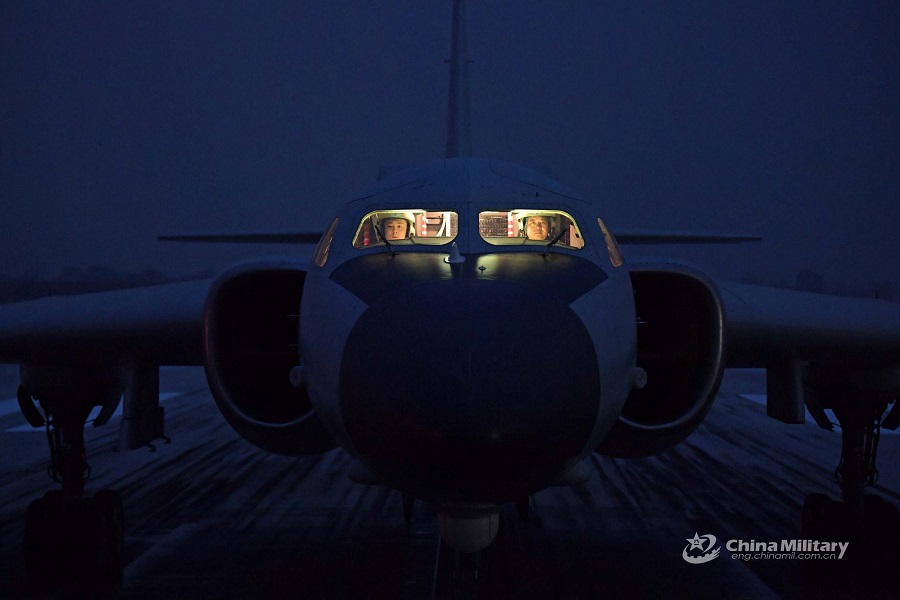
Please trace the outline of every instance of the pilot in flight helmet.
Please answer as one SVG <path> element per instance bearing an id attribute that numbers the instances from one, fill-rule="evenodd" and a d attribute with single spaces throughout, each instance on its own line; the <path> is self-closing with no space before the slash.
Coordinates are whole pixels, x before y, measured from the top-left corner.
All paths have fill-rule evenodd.
<path id="1" fill-rule="evenodd" d="M 388 235 L 385 231 L 385 222 L 391 219 L 402 219 L 407 225 L 405 235 L 401 238 L 393 238 L 396 239 L 407 239 L 415 234 L 415 217 L 413 213 L 408 211 L 386 211 L 373 214 L 375 224 L 383 237 Z M 392 239 L 389 236 L 388 240 Z"/>
<path id="2" fill-rule="evenodd" d="M 526 211 L 519 211 L 516 216 L 518 224 L 518 233 L 519 237 L 527 237 L 526 228 L 528 220 L 533 217 L 544 217 L 548 223 L 548 230 L 544 239 L 551 239 L 555 231 L 555 219 L 556 215 L 548 211 L 532 210 Z"/>

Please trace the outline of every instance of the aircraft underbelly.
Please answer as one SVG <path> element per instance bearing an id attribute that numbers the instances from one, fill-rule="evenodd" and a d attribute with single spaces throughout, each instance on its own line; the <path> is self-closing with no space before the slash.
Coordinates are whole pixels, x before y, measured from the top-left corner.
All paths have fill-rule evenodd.
<path id="1" fill-rule="evenodd" d="M 546 486 L 560 471 L 568 467 L 585 446 L 593 431 L 601 399 L 600 376 L 594 344 L 581 319 L 558 295 L 529 293 L 529 287 L 517 282 L 481 279 L 459 279 L 416 283 L 382 295 L 360 316 L 345 343 L 339 379 L 340 407 L 347 433 L 364 461 L 392 485 L 422 497 L 459 500 L 505 501 Z"/>

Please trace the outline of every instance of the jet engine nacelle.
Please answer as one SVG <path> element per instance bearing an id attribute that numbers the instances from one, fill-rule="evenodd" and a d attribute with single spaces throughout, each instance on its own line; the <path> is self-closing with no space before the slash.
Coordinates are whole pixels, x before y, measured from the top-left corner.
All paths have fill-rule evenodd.
<path id="1" fill-rule="evenodd" d="M 706 416 L 717 393 L 724 366 L 724 316 L 721 299 L 715 286 L 702 272 L 682 265 L 637 264 L 629 268 L 634 291 L 637 320 L 637 365 L 647 372 L 646 386 L 632 390 L 615 425 L 597 449 L 597 453 L 618 457 L 636 457 L 652 455 L 672 447 L 690 435 Z"/>
<path id="2" fill-rule="evenodd" d="M 335 443 L 313 410 L 308 394 L 302 385 L 292 385 L 290 375 L 292 368 L 298 365 L 299 310 L 306 273 L 295 264 L 287 262 L 265 261 L 239 265 L 220 274 L 210 285 L 204 309 L 204 366 L 213 397 L 228 423 L 243 437 L 258 447 L 269 452 L 287 455 L 308 455 L 321 453 L 335 447 Z"/>

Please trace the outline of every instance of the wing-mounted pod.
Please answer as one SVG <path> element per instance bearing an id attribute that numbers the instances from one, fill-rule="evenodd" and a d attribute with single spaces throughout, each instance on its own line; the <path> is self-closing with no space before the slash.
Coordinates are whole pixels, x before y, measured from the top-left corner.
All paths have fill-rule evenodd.
<path id="1" fill-rule="evenodd" d="M 243 264 L 221 273 L 210 286 L 204 309 L 204 364 L 208 381 L 217 405 L 231 426 L 243 437 L 263 450 L 283 455 L 308 455 L 321 453 L 337 446 L 316 415 L 304 386 L 292 385 L 290 371 L 298 365 L 299 308 L 306 274 L 303 268 L 291 262 L 266 261 Z"/>
<path id="2" fill-rule="evenodd" d="M 724 366 L 724 314 L 720 295 L 711 280 L 701 272 L 688 266 L 672 264 L 636 264 L 629 267 L 634 292 L 637 320 L 637 366 L 647 371 L 646 385 L 632 390 L 617 422 L 596 451 L 602 454 L 619 457 L 649 456 L 674 446 L 693 432 L 709 411 L 718 389 Z"/>

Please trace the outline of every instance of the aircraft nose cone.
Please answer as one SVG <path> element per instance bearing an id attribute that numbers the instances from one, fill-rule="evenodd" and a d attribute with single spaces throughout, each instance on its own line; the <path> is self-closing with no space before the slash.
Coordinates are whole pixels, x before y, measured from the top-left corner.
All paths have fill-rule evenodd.
<path id="1" fill-rule="evenodd" d="M 341 408 L 348 433 L 369 466 L 394 486 L 423 498 L 504 502 L 546 486 L 559 470 L 565 468 L 585 445 L 595 423 L 600 399 L 599 374 L 594 346 L 580 318 L 563 303 L 508 281 L 437 281 L 409 287 L 383 296 L 360 317 L 345 346 L 340 377 Z"/>

